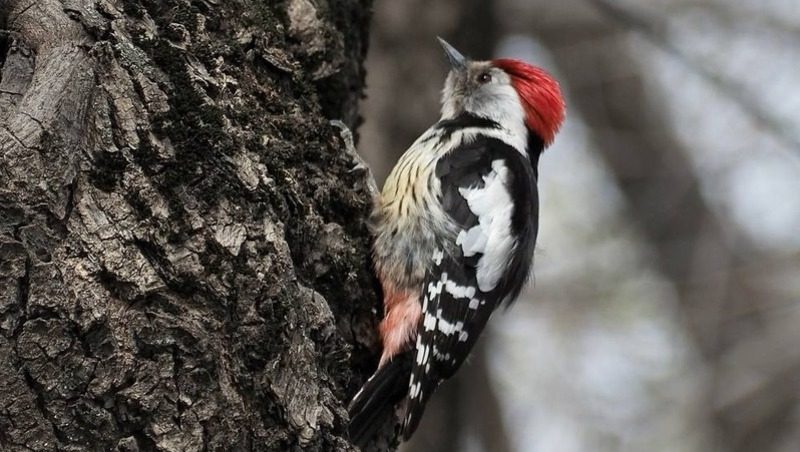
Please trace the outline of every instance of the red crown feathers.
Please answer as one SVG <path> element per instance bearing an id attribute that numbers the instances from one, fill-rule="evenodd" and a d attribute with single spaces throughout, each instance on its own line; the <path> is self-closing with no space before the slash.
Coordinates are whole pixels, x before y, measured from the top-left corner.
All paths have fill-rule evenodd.
<path id="1" fill-rule="evenodd" d="M 546 146 L 552 142 L 565 117 L 565 103 L 558 82 L 542 69 L 528 64 L 520 60 L 514 59 L 494 59 L 492 64 L 506 72 L 511 78 L 511 82 L 519 96 L 526 114 L 526 124 L 529 129 L 538 134 Z"/>

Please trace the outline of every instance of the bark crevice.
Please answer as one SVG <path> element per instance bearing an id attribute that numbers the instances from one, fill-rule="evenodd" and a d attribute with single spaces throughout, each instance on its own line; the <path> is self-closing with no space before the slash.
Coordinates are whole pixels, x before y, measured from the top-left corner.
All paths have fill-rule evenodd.
<path id="1" fill-rule="evenodd" d="M 346 438 L 346 400 L 358 383 L 351 370 L 350 344 L 369 341 L 358 324 L 370 322 L 375 295 L 368 260 L 366 217 L 370 204 L 361 176 L 353 173 L 330 117 L 356 124 L 356 103 L 362 88 L 368 2 L 341 0 L 322 8 L 299 1 L 271 5 L 243 0 L 214 5 L 192 0 L 126 1 L 121 8 L 104 0 L 9 2 L 0 8 L 14 34 L 3 34 L 0 87 L 15 94 L 0 93 L 0 117 L 5 119 L 0 139 L 0 296 L 0 353 L 12 357 L 0 365 L 0 399 L 19 401 L 0 413 L 0 439 L 37 450 L 352 450 Z M 294 26 L 285 8 L 314 7 L 314 21 Z M 39 397 L 45 411 L 26 411 L 22 402 Z M 327 80 L 342 88 L 323 92 L 319 86 Z M 28 420 L 29 429 L 13 427 L 10 420 Z"/>

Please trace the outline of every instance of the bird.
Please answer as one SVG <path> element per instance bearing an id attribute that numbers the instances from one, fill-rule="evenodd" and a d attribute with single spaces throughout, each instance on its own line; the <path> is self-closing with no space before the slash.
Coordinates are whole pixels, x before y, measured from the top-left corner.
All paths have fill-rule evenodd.
<path id="1" fill-rule="evenodd" d="M 393 413 L 400 412 L 399 434 L 407 441 L 417 428 L 429 398 L 441 382 L 453 376 L 466 359 L 495 309 L 512 304 L 530 277 L 538 229 L 539 204 L 537 187 L 539 155 L 552 143 L 565 118 L 566 105 L 558 83 L 547 71 L 518 59 L 502 58 L 480 61 L 469 59 L 442 38 L 438 39 L 451 66 L 442 91 L 440 119 L 417 138 L 396 163 L 376 198 L 371 218 L 373 234 L 372 259 L 383 294 L 384 316 L 378 327 L 383 348 L 378 367 L 353 398 L 348 408 L 350 416 L 349 433 L 353 443 L 364 446 Z"/>

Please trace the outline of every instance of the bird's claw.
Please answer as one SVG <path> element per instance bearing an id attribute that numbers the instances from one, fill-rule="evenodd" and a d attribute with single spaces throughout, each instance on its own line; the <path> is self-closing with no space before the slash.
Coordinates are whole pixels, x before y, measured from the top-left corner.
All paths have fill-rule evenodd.
<path id="1" fill-rule="evenodd" d="M 378 195 L 378 189 L 373 175 L 367 163 L 358 153 L 355 147 L 352 132 L 345 123 L 339 120 L 331 120 L 329 124 L 340 129 L 340 135 L 345 145 L 345 150 L 349 156 L 355 163 L 349 172 L 364 172 L 364 177 L 367 183 L 367 188 L 371 196 L 374 198 Z"/>

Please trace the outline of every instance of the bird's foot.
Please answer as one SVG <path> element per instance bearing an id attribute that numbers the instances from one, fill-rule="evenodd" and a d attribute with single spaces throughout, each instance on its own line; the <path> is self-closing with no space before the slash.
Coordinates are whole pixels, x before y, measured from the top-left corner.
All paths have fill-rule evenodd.
<path id="1" fill-rule="evenodd" d="M 352 172 L 362 173 L 366 183 L 366 187 L 372 199 L 375 199 L 379 193 L 375 179 L 366 161 L 359 155 L 354 143 L 352 131 L 348 128 L 346 124 L 339 120 L 331 120 L 330 124 L 340 129 L 340 135 L 345 145 L 345 151 L 354 163 L 353 167 L 349 170 Z"/>

